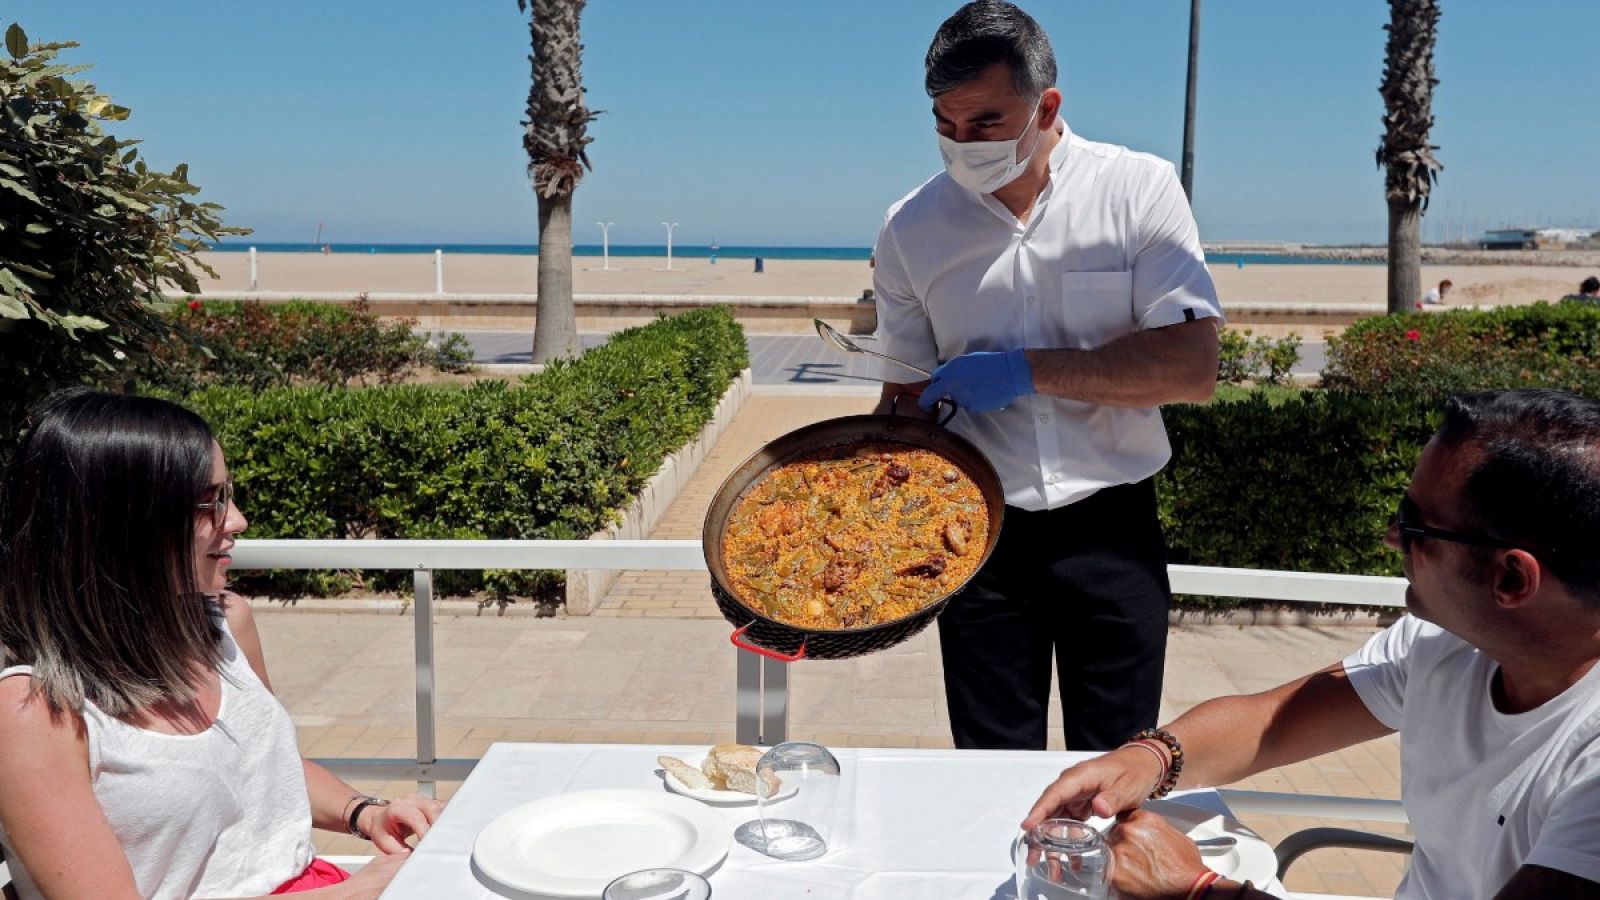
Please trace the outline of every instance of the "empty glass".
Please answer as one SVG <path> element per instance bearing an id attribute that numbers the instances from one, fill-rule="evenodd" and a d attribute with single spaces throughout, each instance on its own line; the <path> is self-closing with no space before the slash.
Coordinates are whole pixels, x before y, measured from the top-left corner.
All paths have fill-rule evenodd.
<path id="1" fill-rule="evenodd" d="M 606 886 L 601 900 L 708 900 L 712 893 L 709 883 L 700 875 L 683 870 L 670 868 L 656 868 L 631 873 L 618 878 Z"/>
<path id="2" fill-rule="evenodd" d="M 841 779 L 839 761 L 825 748 L 817 743 L 797 741 L 779 744 L 765 753 L 757 763 L 757 804 L 760 818 L 740 826 L 735 835 L 739 842 L 771 857 L 786 860 L 805 860 L 817 858 L 827 852 L 832 836 L 837 797 Z"/>
<path id="3" fill-rule="evenodd" d="M 1018 900 L 1063 900 L 1081 898 L 1101 900 L 1108 897 L 1111 871 L 1111 856 L 1099 832 L 1087 823 L 1070 819 L 1049 819 L 1017 838 L 1012 849 Z"/>

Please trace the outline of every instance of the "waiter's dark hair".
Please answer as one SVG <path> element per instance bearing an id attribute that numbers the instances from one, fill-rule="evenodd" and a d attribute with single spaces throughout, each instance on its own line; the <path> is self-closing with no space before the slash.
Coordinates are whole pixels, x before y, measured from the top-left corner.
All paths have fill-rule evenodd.
<path id="1" fill-rule="evenodd" d="M 971 80 L 996 63 L 1008 64 L 1017 92 L 1024 97 L 1037 98 L 1045 89 L 1056 85 L 1057 63 L 1047 35 L 1034 19 L 1013 4 L 1002 0 L 976 0 L 962 7 L 942 24 L 936 33 L 925 58 L 925 86 L 928 96 L 934 97 Z"/>
<path id="2" fill-rule="evenodd" d="M 74 388 L 48 397 L 29 412 L 27 433 L 0 475 L 0 665 L 32 665 L 33 690 L 55 713 L 80 711 L 86 699 L 110 716 L 123 716 L 163 700 L 189 700 L 195 695 L 196 665 L 220 669 L 222 629 L 215 600 L 202 596 L 195 582 L 194 546 L 198 504 L 212 487 L 213 435 L 206 422 L 193 412 L 164 400 Z"/>
<path id="3" fill-rule="evenodd" d="M 1448 402 L 1436 438 L 1441 445 L 1473 454 L 1462 491 L 1461 511 L 1471 524 L 1506 544 L 1531 549 L 1543 565 L 1587 605 L 1600 611 L 1600 401 L 1559 390 L 1517 389 L 1453 396 Z"/>
<path id="4" fill-rule="evenodd" d="M 1589 276 L 1580 283 L 1579 289 L 1580 293 L 1591 294 L 1600 291 L 1600 278 L 1593 276 Z"/>

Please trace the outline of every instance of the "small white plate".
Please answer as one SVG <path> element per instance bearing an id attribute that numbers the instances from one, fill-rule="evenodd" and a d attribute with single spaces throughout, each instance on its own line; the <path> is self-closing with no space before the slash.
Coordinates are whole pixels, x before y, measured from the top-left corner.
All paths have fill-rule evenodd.
<path id="1" fill-rule="evenodd" d="M 1271 882 L 1277 875 L 1277 860 L 1272 846 L 1257 834 L 1232 817 L 1223 816 L 1197 806 L 1170 800 L 1151 800 L 1142 804 L 1142 808 L 1160 815 L 1178 830 L 1196 840 L 1226 835 L 1234 837 L 1237 841 L 1235 846 L 1224 851 L 1201 852 L 1202 862 L 1223 877 L 1237 881 L 1250 880 L 1259 886 Z M 1104 833 L 1115 823 L 1111 820 L 1095 818 L 1089 821 Z"/>
<path id="2" fill-rule="evenodd" d="M 479 871 L 494 883 L 513 890 L 554 897 L 598 897 L 610 880 L 641 869 L 672 867 L 706 875 L 722 862 L 731 846 L 733 827 L 721 815 L 691 800 L 651 791 L 623 790 L 596 790 L 552 796 L 519 806 L 494 819 L 477 835 L 471 856 Z"/>
<path id="3" fill-rule="evenodd" d="M 698 789 L 689 787 L 664 768 L 657 771 L 669 791 L 713 805 L 732 806 L 756 804 L 758 798 L 754 794 L 737 791 L 710 788 Z M 797 791 L 797 786 L 784 784 L 780 778 L 780 791 L 769 800 L 775 802 L 793 796 Z M 709 751 L 680 757 L 687 764 L 699 770 Z"/>

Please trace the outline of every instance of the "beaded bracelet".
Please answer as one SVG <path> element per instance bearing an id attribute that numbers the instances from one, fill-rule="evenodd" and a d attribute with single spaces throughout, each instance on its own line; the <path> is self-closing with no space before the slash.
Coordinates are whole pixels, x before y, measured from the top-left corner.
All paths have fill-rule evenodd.
<path id="1" fill-rule="evenodd" d="M 1147 728 L 1137 733 L 1131 740 L 1135 742 L 1148 740 L 1157 741 L 1166 747 L 1170 761 L 1162 780 L 1150 794 L 1148 799 L 1159 799 L 1168 795 L 1177 787 L 1183 768 L 1183 752 L 1181 744 L 1171 732 L 1157 728 Z"/>

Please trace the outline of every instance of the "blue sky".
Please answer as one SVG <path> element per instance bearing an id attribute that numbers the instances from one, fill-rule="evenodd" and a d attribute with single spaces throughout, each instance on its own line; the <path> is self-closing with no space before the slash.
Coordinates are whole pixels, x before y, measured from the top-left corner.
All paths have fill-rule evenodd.
<path id="1" fill-rule="evenodd" d="M 142 138 L 147 158 L 163 167 L 186 161 L 206 198 L 226 205 L 228 223 L 253 227 L 261 241 L 311 241 L 320 220 L 333 242 L 534 242 L 537 222 L 519 138 L 528 84 L 528 29 L 513 0 L 274 0 L 270 3 L 97 0 L 12 0 L 0 16 L 22 22 L 32 40 L 79 40 L 64 59 L 95 66 L 86 77 L 135 113 L 118 134 Z M 599 243 L 598 221 L 614 221 L 614 244 L 660 244 L 663 220 L 677 221 L 679 244 L 867 246 L 885 208 L 940 167 L 920 63 L 934 29 L 958 4 L 908 0 L 806 0 L 802 2 L 593 0 L 583 15 L 589 105 L 604 112 L 592 126 L 591 171 L 574 199 L 576 242 Z M 1382 0 L 1206 0 L 1202 21 L 1195 203 L 1203 238 L 1382 242 L 1386 217 L 1373 154 L 1381 132 L 1379 82 L 1388 9 Z M 1438 47 L 1435 139 L 1444 168 L 1425 236 L 1516 222 L 1600 227 L 1600 113 L 1595 102 L 1600 4 L 1583 0 L 1445 0 Z M 1081 134 L 1178 159 L 1181 145 L 1188 4 L 1181 0 L 1035 1 L 1024 5 L 1050 33 L 1057 53 L 1068 122 Z"/>

